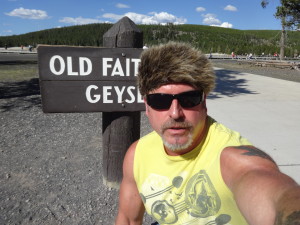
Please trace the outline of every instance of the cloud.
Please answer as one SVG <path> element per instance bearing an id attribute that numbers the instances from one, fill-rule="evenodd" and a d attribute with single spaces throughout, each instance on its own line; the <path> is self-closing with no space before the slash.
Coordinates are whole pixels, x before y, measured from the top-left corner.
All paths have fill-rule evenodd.
<path id="1" fill-rule="evenodd" d="M 207 25 L 214 25 L 218 24 L 217 25 L 221 24 L 221 21 L 215 17 L 217 16 L 213 14 L 206 14 L 202 16 L 204 17 L 203 22 L 203 23 Z"/>
<path id="2" fill-rule="evenodd" d="M 117 21 L 119 20 L 124 16 L 120 15 L 119 15 L 111 13 L 106 13 L 102 15 L 103 18 L 112 19 L 110 20 Z"/>
<path id="3" fill-rule="evenodd" d="M 201 16 L 205 17 L 204 18 L 203 20 L 203 24 L 204 24 L 212 26 L 228 28 L 232 28 L 233 26 L 233 25 L 227 22 L 222 22 L 215 16 L 217 15 L 211 14 L 205 14 Z"/>
<path id="4" fill-rule="evenodd" d="M 196 10 L 198 12 L 203 12 L 207 10 L 203 7 L 197 7 Z"/>
<path id="5" fill-rule="evenodd" d="M 78 18 L 69 17 L 64 17 L 63 19 L 59 20 L 59 22 L 64 23 L 66 23 L 76 25 L 80 25 L 94 23 L 103 23 L 105 22 L 97 19 L 88 18 L 76 17 Z"/>
<path id="6" fill-rule="evenodd" d="M 227 5 L 224 9 L 224 10 L 229 11 L 237 11 L 237 8 L 236 7 L 231 5 Z"/>
<path id="7" fill-rule="evenodd" d="M 4 31 L 0 32 L 0 36 L 7 36 L 12 34 L 14 32 L 11 30 L 2 30 Z"/>
<path id="8" fill-rule="evenodd" d="M 159 12 L 161 13 L 153 12 L 149 13 L 149 15 L 140 14 L 132 12 L 129 12 L 123 15 L 119 15 L 111 13 L 107 13 L 102 15 L 103 19 L 104 18 L 110 19 L 114 21 L 120 20 L 122 17 L 126 16 L 128 17 L 137 24 L 165 24 L 169 23 L 178 24 L 183 24 L 187 22 L 188 21 L 184 18 L 180 18 L 166 12 Z"/>
<path id="9" fill-rule="evenodd" d="M 120 8 L 130 8 L 130 6 L 120 3 L 119 3 L 115 5 L 117 6 L 115 7 Z"/>
<path id="10" fill-rule="evenodd" d="M 233 26 L 233 25 L 227 22 L 223 22 L 222 24 L 218 25 L 210 25 L 213 26 L 227 28 L 232 28 Z"/>
<path id="11" fill-rule="evenodd" d="M 233 25 L 227 22 L 223 22 L 220 26 L 221 27 L 228 28 L 232 28 L 233 26 Z"/>
<path id="12" fill-rule="evenodd" d="M 25 19 L 35 19 L 40 20 L 49 18 L 46 11 L 33 9 L 25 9 L 21 7 L 19 8 L 14 10 L 8 13 L 5 13 L 6 15 L 11 16 L 19 17 Z"/>

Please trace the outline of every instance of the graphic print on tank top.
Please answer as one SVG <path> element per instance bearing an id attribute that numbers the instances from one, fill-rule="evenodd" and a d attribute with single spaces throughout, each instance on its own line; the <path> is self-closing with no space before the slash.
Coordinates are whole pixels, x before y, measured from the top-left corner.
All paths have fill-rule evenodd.
<path id="1" fill-rule="evenodd" d="M 184 181 L 184 176 L 175 176 L 170 183 L 168 178 L 152 174 L 145 180 L 144 187 L 148 186 L 148 191 L 144 191 L 140 194 L 149 214 L 150 212 L 152 216 L 160 225 L 167 224 L 176 224 L 189 225 L 198 223 L 210 225 L 220 225 L 227 224 L 231 219 L 231 215 L 223 214 L 217 215 L 221 207 L 221 200 L 205 170 L 201 170 L 188 180 Z M 184 190 L 183 188 L 183 184 L 186 184 Z"/>

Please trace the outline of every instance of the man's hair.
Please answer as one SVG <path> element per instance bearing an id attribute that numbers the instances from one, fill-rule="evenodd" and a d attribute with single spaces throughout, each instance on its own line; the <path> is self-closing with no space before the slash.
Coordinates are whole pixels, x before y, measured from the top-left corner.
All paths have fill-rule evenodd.
<path id="1" fill-rule="evenodd" d="M 154 46 L 142 52 L 141 57 L 141 62 L 139 66 L 138 79 L 138 84 L 141 95 L 143 96 L 165 84 L 178 83 L 182 83 L 190 85 L 200 90 L 203 90 L 205 94 L 207 94 L 214 89 L 215 83 L 215 75 L 212 67 L 206 56 L 199 50 L 186 43 L 168 42 L 170 43 Z"/>

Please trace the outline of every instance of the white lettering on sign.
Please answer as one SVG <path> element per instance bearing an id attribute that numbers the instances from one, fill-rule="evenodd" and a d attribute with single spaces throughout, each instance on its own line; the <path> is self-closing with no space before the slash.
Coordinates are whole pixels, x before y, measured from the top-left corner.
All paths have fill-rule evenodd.
<path id="1" fill-rule="evenodd" d="M 112 76 L 118 75 L 120 76 L 124 76 L 124 73 L 119 59 L 117 57 L 117 59 L 114 66 L 112 73 Z"/>
<path id="2" fill-rule="evenodd" d="M 107 72 L 108 68 L 112 68 L 112 65 L 107 63 L 113 61 L 113 59 L 111 58 L 104 58 L 102 59 L 103 65 L 103 69 L 102 74 L 103 76 L 107 76 L 108 75 Z"/>
<path id="3" fill-rule="evenodd" d="M 79 65 L 80 75 L 82 76 L 86 76 L 90 74 L 91 74 L 92 70 L 92 63 L 90 59 L 86 57 L 80 57 L 79 60 Z M 86 68 L 85 66 L 86 63 Z"/>
<path id="4" fill-rule="evenodd" d="M 119 87 L 115 87 L 115 88 L 117 95 L 118 98 L 116 99 L 118 99 L 118 103 L 121 103 L 122 101 L 122 96 L 125 89 L 125 87 L 124 85 L 120 91 Z"/>
<path id="5" fill-rule="evenodd" d="M 74 75 L 74 76 L 78 76 L 79 73 L 77 72 L 73 72 L 72 58 L 71 57 L 67 57 L 67 69 L 68 73 L 67 74 L 71 76 Z"/>
<path id="6" fill-rule="evenodd" d="M 130 104 L 135 102 L 139 103 L 143 103 L 143 100 L 141 95 L 137 89 L 137 96 L 133 95 L 137 87 L 133 86 L 124 86 L 120 87 L 116 86 L 103 86 L 102 91 L 102 103 L 106 103 L 110 104 L 115 103 L 121 103 L 125 102 Z M 92 103 L 96 103 L 100 101 L 101 99 L 101 95 L 98 90 L 98 86 L 94 85 L 89 85 L 86 90 L 86 98 L 88 102 Z M 117 102 L 114 102 L 113 98 L 111 96 L 114 94 L 118 95 L 117 96 Z M 129 97 L 128 99 L 124 99 L 124 96 L 125 90 Z"/>
<path id="7" fill-rule="evenodd" d="M 64 72 L 65 68 L 65 64 L 63 58 L 61 56 L 57 55 L 56 55 L 52 57 L 51 58 L 49 64 L 50 69 L 53 74 L 56 75 L 60 75 Z M 55 65 L 55 60 L 58 60 L 60 65 L 60 69 L 58 72 L 55 68 L 54 63 Z"/>
<path id="8" fill-rule="evenodd" d="M 86 57 L 79 57 L 78 60 L 79 61 L 77 70 L 73 70 L 73 58 L 69 56 L 67 58 L 67 63 L 65 63 L 65 61 L 62 56 L 56 55 L 54 56 L 52 56 L 49 62 L 49 67 L 51 72 L 55 75 L 61 75 L 65 72 L 66 68 L 66 64 L 67 66 L 67 75 L 72 76 L 86 76 L 92 73 L 92 63 L 90 59 Z M 56 69 L 55 64 L 56 62 L 56 65 L 59 65 L 59 70 Z"/>
<path id="9" fill-rule="evenodd" d="M 109 96 L 111 96 L 111 91 L 110 91 L 112 88 L 112 86 L 103 86 L 103 103 L 113 103 L 113 100 L 109 100 L 108 97 Z"/>
<path id="10" fill-rule="evenodd" d="M 127 92 L 131 98 L 131 100 L 126 99 L 125 101 L 128 103 L 133 103 L 135 101 L 135 97 L 132 92 L 133 91 L 131 90 L 136 88 L 134 86 L 130 86 L 127 88 Z"/>
<path id="11" fill-rule="evenodd" d="M 97 90 L 99 88 L 95 85 L 90 85 L 86 90 L 86 97 L 88 101 L 88 102 L 92 103 L 96 103 L 100 100 L 101 96 L 102 95 L 96 94 L 95 94 L 92 96 L 91 92 L 93 88 L 93 90 Z"/>
<path id="12" fill-rule="evenodd" d="M 103 58 L 102 61 L 102 75 L 105 76 L 130 76 L 130 72 L 133 71 L 133 75 L 136 76 L 137 76 L 139 63 L 140 63 L 140 59 L 130 58 L 126 58 L 125 65 L 122 66 L 122 65 L 119 58 L 114 59 L 112 58 Z M 124 68 L 123 68 L 124 66 L 126 67 Z"/>
<path id="13" fill-rule="evenodd" d="M 134 76 L 137 76 L 138 72 L 138 70 L 139 64 L 141 60 L 139 59 L 132 59 L 132 61 L 134 64 Z"/>
<path id="14" fill-rule="evenodd" d="M 142 96 L 138 90 L 137 102 L 139 103 L 143 103 L 144 101 L 144 100 Z"/>

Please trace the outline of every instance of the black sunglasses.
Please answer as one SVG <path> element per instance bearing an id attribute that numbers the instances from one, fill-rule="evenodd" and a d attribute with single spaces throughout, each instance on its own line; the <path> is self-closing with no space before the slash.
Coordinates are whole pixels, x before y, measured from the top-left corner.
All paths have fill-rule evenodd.
<path id="1" fill-rule="evenodd" d="M 182 108 L 191 108 L 198 105 L 202 102 L 203 98 L 203 92 L 198 90 L 193 90 L 195 91 L 190 91 L 177 94 L 173 95 L 174 94 L 169 94 L 159 93 L 149 94 L 146 96 L 147 104 L 153 108 L 154 109 L 160 110 L 164 110 L 169 109 L 174 99 L 177 99 Z"/>

